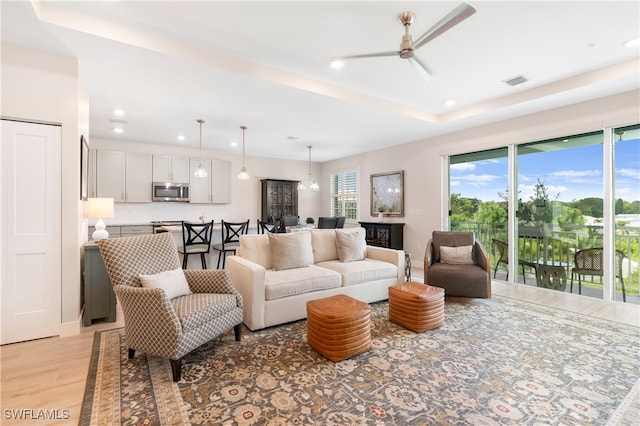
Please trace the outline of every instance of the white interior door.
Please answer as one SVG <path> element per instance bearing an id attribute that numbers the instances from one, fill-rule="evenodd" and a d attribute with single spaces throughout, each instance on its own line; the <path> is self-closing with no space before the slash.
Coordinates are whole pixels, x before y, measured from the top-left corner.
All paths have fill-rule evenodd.
<path id="1" fill-rule="evenodd" d="M 2 282 L 0 287 L 2 330 L 0 343 L 4 344 L 57 335 L 61 321 L 61 128 L 57 126 L 2 120 L 2 198 Z"/>

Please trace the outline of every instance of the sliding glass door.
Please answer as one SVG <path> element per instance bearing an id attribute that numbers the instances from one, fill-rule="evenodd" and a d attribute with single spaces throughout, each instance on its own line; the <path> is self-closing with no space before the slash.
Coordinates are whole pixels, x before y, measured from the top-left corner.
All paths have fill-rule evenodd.
<path id="1" fill-rule="evenodd" d="M 451 230 L 473 231 L 490 255 L 495 278 L 603 299 L 639 303 L 638 286 L 640 279 L 639 263 L 640 221 L 640 125 L 630 126 L 495 149 L 449 156 L 449 226 Z M 514 206 L 509 210 L 508 200 L 513 200 Z M 516 194 L 510 196 L 512 185 Z M 509 214 L 515 219 L 509 224 Z"/>

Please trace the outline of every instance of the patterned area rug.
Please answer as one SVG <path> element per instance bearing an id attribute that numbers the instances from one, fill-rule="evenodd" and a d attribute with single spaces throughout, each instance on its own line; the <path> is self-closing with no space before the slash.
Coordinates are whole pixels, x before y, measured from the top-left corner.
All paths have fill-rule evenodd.
<path id="1" fill-rule="evenodd" d="M 242 342 L 235 342 L 232 331 L 189 354 L 183 363 L 182 380 L 176 384 L 171 381 L 171 369 L 168 361 L 140 354 L 128 361 L 124 332 L 120 329 L 96 334 L 80 424 L 176 424 L 309 425 L 548 425 L 633 425 L 637 424 L 640 381 L 640 329 L 498 296 L 490 300 L 475 300 L 469 303 L 446 302 L 445 325 L 438 329 L 416 334 L 388 321 L 388 304 L 384 302 L 372 305 L 372 348 L 368 352 L 338 363 L 326 360 L 307 345 L 305 320 L 252 333 L 245 329 Z"/>

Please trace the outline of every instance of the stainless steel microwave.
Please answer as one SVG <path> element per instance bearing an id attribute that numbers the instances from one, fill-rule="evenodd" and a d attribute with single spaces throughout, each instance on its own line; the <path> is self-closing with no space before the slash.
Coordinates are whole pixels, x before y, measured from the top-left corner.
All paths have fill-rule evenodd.
<path id="1" fill-rule="evenodd" d="M 152 201 L 175 202 L 189 202 L 189 183 L 175 183 L 153 182 L 152 187 Z"/>

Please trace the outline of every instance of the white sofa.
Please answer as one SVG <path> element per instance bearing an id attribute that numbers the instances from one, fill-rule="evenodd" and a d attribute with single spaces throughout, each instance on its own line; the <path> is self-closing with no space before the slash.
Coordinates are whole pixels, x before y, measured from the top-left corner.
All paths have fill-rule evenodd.
<path id="1" fill-rule="evenodd" d="M 226 267 L 230 274 L 234 286 L 243 297 L 243 321 L 250 331 L 306 318 L 306 305 L 307 301 L 343 293 L 367 303 L 388 299 L 388 287 L 404 281 L 404 267 L 405 257 L 403 251 L 365 245 L 365 231 L 362 227 L 339 229 L 314 229 L 283 234 L 246 235 L 240 236 L 240 246 L 235 255 L 227 258 Z"/>

